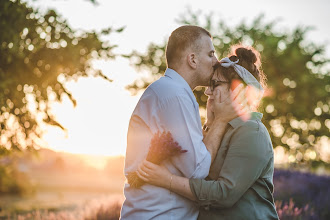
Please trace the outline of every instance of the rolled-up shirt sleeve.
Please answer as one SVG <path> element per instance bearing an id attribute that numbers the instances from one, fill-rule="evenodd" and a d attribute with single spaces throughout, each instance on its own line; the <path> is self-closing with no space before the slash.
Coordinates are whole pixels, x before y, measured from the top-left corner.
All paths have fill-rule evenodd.
<path id="1" fill-rule="evenodd" d="M 204 178 L 208 175 L 211 163 L 211 157 L 204 144 L 198 107 L 194 106 L 194 102 L 187 96 L 178 94 L 177 96 L 162 100 L 157 111 L 156 124 L 160 127 L 156 130 L 163 130 L 170 131 L 174 139 L 187 152 L 178 156 L 173 158 L 172 161 L 173 166 L 180 172 L 176 174 L 179 174 L 188 178 Z"/>
<path id="2" fill-rule="evenodd" d="M 221 170 L 217 180 L 207 180 L 192 178 L 189 182 L 191 190 L 197 199 L 197 203 L 201 206 L 208 206 L 220 208 L 227 208 L 233 206 L 251 186 L 258 179 L 272 154 L 268 147 L 266 147 L 268 144 L 266 137 L 263 133 L 249 125 L 249 123 L 246 123 L 239 128 L 234 134 L 231 139 L 230 145 Z"/>

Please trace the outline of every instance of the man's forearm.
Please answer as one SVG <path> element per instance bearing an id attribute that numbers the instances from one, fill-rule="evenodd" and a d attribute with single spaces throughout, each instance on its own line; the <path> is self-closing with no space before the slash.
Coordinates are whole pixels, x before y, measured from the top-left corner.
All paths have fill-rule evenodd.
<path id="1" fill-rule="evenodd" d="M 204 130 L 204 137 L 203 141 L 208 151 L 210 152 L 211 156 L 211 162 L 212 164 L 214 160 L 220 146 L 220 144 L 224 135 L 227 124 L 219 120 L 215 120 L 209 127 L 208 131 L 206 133 Z"/>

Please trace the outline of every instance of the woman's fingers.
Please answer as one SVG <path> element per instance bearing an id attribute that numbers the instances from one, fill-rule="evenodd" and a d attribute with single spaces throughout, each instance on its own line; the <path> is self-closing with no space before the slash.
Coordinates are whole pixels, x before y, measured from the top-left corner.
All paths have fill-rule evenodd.
<path id="1" fill-rule="evenodd" d="M 139 174 L 144 177 L 143 181 L 144 180 L 148 179 L 148 183 L 149 182 L 154 178 L 155 174 L 159 171 L 160 167 L 157 165 L 150 162 L 146 160 L 145 160 L 139 165 L 138 170 Z"/>
<path id="2" fill-rule="evenodd" d="M 235 101 L 238 103 L 242 104 L 244 101 L 245 99 L 246 101 L 246 88 L 241 90 L 240 90 L 239 94 L 236 96 Z"/>
<path id="3" fill-rule="evenodd" d="M 143 170 L 143 164 L 140 164 L 137 170 L 141 175 L 145 175 L 146 176 L 145 174 L 147 173 Z"/>
<path id="4" fill-rule="evenodd" d="M 156 165 L 150 162 L 145 159 L 142 161 L 142 163 L 143 165 L 149 168 L 150 167 L 151 169 L 153 165 Z"/>
<path id="5" fill-rule="evenodd" d="M 142 174 L 140 170 L 139 170 L 135 173 L 137 173 L 138 177 L 144 181 L 145 182 L 149 182 L 149 179 L 143 175 L 143 172 Z"/>
<path id="6" fill-rule="evenodd" d="M 247 90 L 247 88 L 239 88 L 237 87 L 232 93 L 231 98 L 233 99 L 232 102 L 233 105 L 236 112 L 241 118 L 241 119 L 245 121 L 249 119 L 251 114 L 251 110 L 250 108 L 249 101 L 246 96 Z"/>
<path id="7" fill-rule="evenodd" d="M 138 177 L 140 178 L 147 183 L 162 187 L 166 187 L 168 185 L 166 185 L 169 181 L 169 176 L 172 175 L 169 170 L 165 167 L 160 166 L 152 163 L 148 161 L 144 160 L 138 167 L 137 172 Z"/>
<path id="8" fill-rule="evenodd" d="M 138 169 L 140 172 L 146 176 L 148 176 L 148 173 L 150 173 L 153 171 L 149 168 L 142 162 L 139 166 Z"/>
<path id="9" fill-rule="evenodd" d="M 234 106 L 234 107 L 238 104 L 239 104 L 245 100 L 245 89 L 243 88 L 243 84 L 238 85 L 233 91 L 230 92 L 230 96 L 225 99 L 224 102 L 227 104 L 231 104 L 231 102 Z M 219 96 L 219 101 L 220 99 L 220 94 Z"/>
<path id="10" fill-rule="evenodd" d="M 144 167 L 150 170 L 155 170 L 159 169 L 159 166 L 153 163 L 146 160 L 146 159 L 141 163 L 145 166 Z"/>
<path id="11" fill-rule="evenodd" d="M 250 119 L 251 113 L 250 106 L 247 104 L 249 103 L 243 102 L 243 104 L 240 104 L 237 111 L 238 111 L 238 113 L 240 117 L 243 121 L 246 121 Z"/>
<path id="12" fill-rule="evenodd" d="M 240 94 L 243 89 L 243 84 L 241 83 L 231 92 L 231 96 L 234 101 L 239 94 Z"/>
<path id="13" fill-rule="evenodd" d="M 236 99 L 238 100 L 234 100 L 233 103 L 235 109 L 238 114 L 239 115 L 245 114 L 244 113 L 245 109 L 249 108 L 248 107 L 248 103 L 246 99 L 240 100 Z"/>
<path id="14" fill-rule="evenodd" d="M 137 170 L 138 176 L 142 179 L 147 182 L 150 182 L 150 179 L 149 178 L 151 177 L 150 172 L 151 171 L 142 164 L 144 163 L 141 163 Z M 144 178 L 141 178 L 142 177 Z"/>

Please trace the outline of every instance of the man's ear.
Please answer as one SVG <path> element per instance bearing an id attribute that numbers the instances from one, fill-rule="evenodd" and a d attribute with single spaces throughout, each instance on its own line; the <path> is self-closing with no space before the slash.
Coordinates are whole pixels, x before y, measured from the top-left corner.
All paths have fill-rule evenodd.
<path id="1" fill-rule="evenodd" d="M 187 55 L 187 59 L 188 63 L 191 68 L 196 69 L 197 67 L 197 57 L 195 53 L 191 53 Z"/>

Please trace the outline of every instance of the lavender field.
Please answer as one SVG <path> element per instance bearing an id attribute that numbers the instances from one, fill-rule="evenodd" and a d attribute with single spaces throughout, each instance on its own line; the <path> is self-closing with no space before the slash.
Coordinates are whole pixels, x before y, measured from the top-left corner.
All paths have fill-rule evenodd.
<path id="1" fill-rule="evenodd" d="M 319 176 L 309 173 L 305 173 L 296 171 L 280 170 L 275 170 L 274 177 L 274 183 L 275 187 L 274 196 L 276 201 L 278 213 L 281 219 L 311 219 L 315 220 L 320 219 L 330 219 L 330 176 Z"/>
<path id="2" fill-rule="evenodd" d="M 277 169 L 274 175 L 275 192 L 274 195 L 277 209 L 280 219 L 285 220 L 325 220 L 330 219 L 330 176 L 320 176 L 309 173 L 305 173 L 296 171 L 281 170 Z M 120 208 L 124 198 L 122 195 L 113 196 L 108 196 L 100 197 L 97 199 L 92 199 L 84 204 L 77 206 L 68 207 L 54 210 L 50 209 L 35 210 L 24 213 L 18 213 L 7 216 L 2 216 L 2 219 L 37 220 L 59 219 L 64 220 L 115 220 L 119 219 L 120 212 Z"/>

